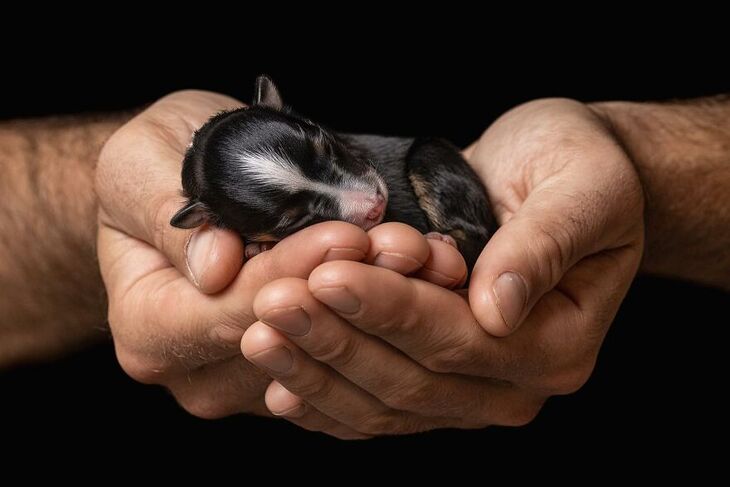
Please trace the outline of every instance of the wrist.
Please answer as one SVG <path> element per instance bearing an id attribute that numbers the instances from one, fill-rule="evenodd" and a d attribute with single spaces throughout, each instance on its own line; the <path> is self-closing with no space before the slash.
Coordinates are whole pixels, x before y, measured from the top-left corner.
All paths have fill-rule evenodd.
<path id="1" fill-rule="evenodd" d="M 641 186 L 644 198 L 644 248 L 640 272 L 650 272 L 651 263 L 653 259 L 652 245 L 656 230 L 653 224 L 654 218 L 652 211 L 652 198 L 648 189 L 650 185 L 645 159 L 633 142 L 635 135 L 629 132 L 634 124 L 631 121 L 634 116 L 633 111 L 637 104 L 629 102 L 613 101 L 615 102 L 600 102 L 587 104 L 588 108 L 599 118 L 618 145 L 622 148 L 633 168 Z"/>
<path id="2" fill-rule="evenodd" d="M 730 216 L 726 209 L 729 204 L 727 189 L 730 185 L 730 168 L 727 142 L 730 138 L 730 102 L 723 98 L 717 98 L 670 103 L 603 102 L 590 105 L 591 109 L 601 117 L 627 153 L 637 172 L 645 195 L 645 249 L 641 272 L 686 279 L 730 289 L 730 258 L 726 249 L 730 242 Z"/>

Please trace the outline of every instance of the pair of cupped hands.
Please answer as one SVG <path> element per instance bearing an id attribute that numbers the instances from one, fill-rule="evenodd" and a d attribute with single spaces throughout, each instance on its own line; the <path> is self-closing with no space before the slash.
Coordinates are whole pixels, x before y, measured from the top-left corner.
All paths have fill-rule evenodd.
<path id="1" fill-rule="evenodd" d="M 244 263 L 242 240 L 230 231 L 209 227 L 184 232 L 168 224 L 183 202 L 180 193 L 181 160 L 194 132 L 215 112 L 240 106 L 237 100 L 210 92 L 184 91 L 160 99 L 116 132 L 101 152 L 96 181 L 100 205 L 98 255 L 109 301 L 109 321 L 120 365 L 134 380 L 165 385 L 187 411 L 207 419 L 242 413 L 280 416 L 302 427 L 346 439 L 409 433 L 445 427 L 478 428 L 490 425 L 521 425 L 533 420 L 548 396 L 576 391 L 589 378 L 607 330 L 637 270 L 643 249 L 643 196 L 633 165 L 596 110 L 571 100 L 538 100 L 515 108 L 500 118 L 463 154 L 485 183 L 500 227 L 479 257 L 468 290 L 458 290 L 466 276 L 465 263 L 456 249 L 400 223 L 384 223 L 367 232 L 344 222 L 326 222 L 302 230 Z"/>

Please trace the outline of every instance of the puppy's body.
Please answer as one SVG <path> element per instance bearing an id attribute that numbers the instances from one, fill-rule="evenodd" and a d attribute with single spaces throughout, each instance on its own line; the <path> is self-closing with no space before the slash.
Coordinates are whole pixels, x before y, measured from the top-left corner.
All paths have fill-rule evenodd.
<path id="1" fill-rule="evenodd" d="M 190 228 L 206 222 L 234 229 L 248 242 L 268 242 L 277 241 L 302 228 L 325 220 L 345 220 L 367 229 L 383 221 L 397 221 L 409 224 L 422 232 L 436 232 L 453 238 L 471 270 L 479 254 L 496 228 L 484 187 L 453 145 L 441 139 L 417 139 L 368 135 L 336 134 L 284 108 L 278 91 L 267 77 L 259 77 L 253 106 L 220 114 L 214 117 L 197 132 L 183 162 L 182 184 L 189 203 L 170 221 L 175 227 Z"/>

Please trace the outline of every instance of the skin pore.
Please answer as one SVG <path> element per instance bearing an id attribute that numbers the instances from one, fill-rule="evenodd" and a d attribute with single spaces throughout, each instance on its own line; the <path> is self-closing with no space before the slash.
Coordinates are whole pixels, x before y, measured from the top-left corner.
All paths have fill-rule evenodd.
<path id="1" fill-rule="evenodd" d="M 0 160 L 5 176 L 0 185 L 5 200 L 0 209 L 0 283 L 0 366 L 47 357 L 74 348 L 97 335 L 108 314 L 95 251 L 97 200 L 92 189 L 95 176 L 102 209 L 98 250 L 109 296 L 112 329 L 123 368 L 140 381 L 166 384 L 187 410 L 208 418 L 247 410 L 266 414 L 261 397 L 270 380 L 240 357 L 239 344 L 243 331 L 232 325 L 254 321 L 254 297 L 268 281 L 279 278 L 305 279 L 329 254 L 339 260 L 359 260 L 393 269 L 386 261 L 399 255 L 414 256 L 424 279 L 449 288 L 459 276 L 444 277 L 444 271 L 455 266 L 437 259 L 454 257 L 435 243 L 422 244 L 419 235 L 391 238 L 405 229 L 388 227 L 367 236 L 341 224 L 320 232 L 302 231 L 285 243 L 249 262 L 239 275 L 242 248 L 230 235 L 208 229 L 197 233 L 173 232 L 165 225 L 179 207 L 179 161 L 192 131 L 212 113 L 235 104 L 235 100 L 202 92 L 183 92 L 163 99 L 117 132 L 104 151 L 99 173 L 94 169 L 104 141 L 128 119 L 129 115 L 9 122 L 0 125 Z M 646 234 L 642 271 L 730 289 L 730 129 L 727 123 L 730 106 L 724 98 L 667 104 L 605 103 L 590 106 L 606 124 L 601 130 L 613 135 L 630 158 L 643 187 Z M 144 301 L 148 294 L 172 288 L 180 310 L 166 306 L 164 318 L 156 315 L 159 301 Z M 228 396 L 220 392 L 233 383 L 239 390 L 228 405 L 217 404 L 209 398 Z M 198 248 L 216 248 L 215 259 L 196 265 L 195 256 Z M 544 113 L 565 106 L 547 103 L 536 107 Z M 392 275 L 382 274 L 382 282 L 401 283 Z M 339 429 L 340 434 L 354 437 L 361 432 Z M 269 395 L 282 397 L 281 389 L 269 388 Z M 324 265 L 316 274 L 320 282 L 326 275 Z M 173 353 L 179 362 L 164 362 Z M 214 367 L 192 369 L 216 361 Z M 409 273 L 415 269 L 403 267 L 398 272 Z M 218 325 L 209 331 L 201 323 Z M 358 272 L 369 272 L 367 267 L 357 267 Z M 520 423 L 513 415 L 506 422 Z M 530 411 L 519 413 L 529 419 Z"/>

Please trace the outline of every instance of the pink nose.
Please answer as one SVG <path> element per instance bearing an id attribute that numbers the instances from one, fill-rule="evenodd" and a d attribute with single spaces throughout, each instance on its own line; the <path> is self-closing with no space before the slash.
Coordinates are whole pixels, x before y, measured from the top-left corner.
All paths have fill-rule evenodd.
<path id="1" fill-rule="evenodd" d="M 379 193 L 373 197 L 369 197 L 368 199 L 373 202 L 373 206 L 368 212 L 366 216 L 367 220 L 379 220 L 383 214 L 385 209 L 385 200 L 383 196 Z"/>

